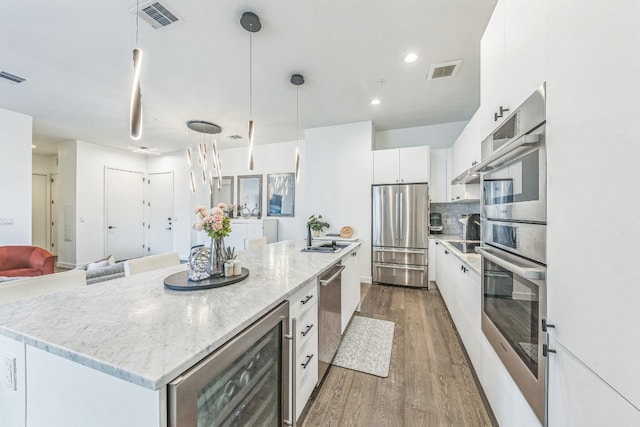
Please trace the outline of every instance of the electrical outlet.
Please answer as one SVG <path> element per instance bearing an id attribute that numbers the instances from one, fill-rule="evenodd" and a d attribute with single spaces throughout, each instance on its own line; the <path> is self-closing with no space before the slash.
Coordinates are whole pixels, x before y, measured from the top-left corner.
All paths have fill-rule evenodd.
<path id="1" fill-rule="evenodd" d="M 4 358 L 4 365 L 3 369 L 5 386 L 15 391 L 17 390 L 16 358 L 10 354 L 6 354 Z"/>
<path id="2" fill-rule="evenodd" d="M 0 227 L 1 225 L 5 225 L 9 226 L 14 224 L 14 219 L 12 218 L 0 218 Z"/>

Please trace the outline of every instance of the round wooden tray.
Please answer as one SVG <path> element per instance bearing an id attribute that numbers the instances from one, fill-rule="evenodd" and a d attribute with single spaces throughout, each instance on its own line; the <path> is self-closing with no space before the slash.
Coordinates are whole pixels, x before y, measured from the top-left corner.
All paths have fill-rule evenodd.
<path id="1" fill-rule="evenodd" d="M 197 281 L 192 281 L 188 279 L 188 271 L 179 272 L 169 276 L 164 281 L 164 286 L 170 289 L 179 291 L 200 290 L 227 286 L 241 281 L 245 279 L 249 276 L 249 270 L 246 268 L 242 268 L 242 272 L 240 275 L 227 277 L 213 277 Z"/>

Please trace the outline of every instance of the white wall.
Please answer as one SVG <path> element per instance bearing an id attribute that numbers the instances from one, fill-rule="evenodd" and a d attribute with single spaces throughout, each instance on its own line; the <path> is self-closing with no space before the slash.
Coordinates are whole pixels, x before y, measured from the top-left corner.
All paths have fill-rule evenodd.
<path id="1" fill-rule="evenodd" d="M 311 214 L 321 214 L 331 226 L 329 232 L 338 233 L 341 227 L 347 225 L 353 227 L 357 237 L 363 242 L 360 259 L 360 270 L 361 280 L 371 282 L 371 198 L 372 156 L 371 152 L 373 133 L 372 123 L 368 121 L 344 125 L 309 129 L 305 130 L 306 154 L 307 160 L 304 175 L 306 179 L 306 197 L 300 216 L 307 219 Z"/>
<path id="2" fill-rule="evenodd" d="M 398 129 L 379 131 L 375 132 L 375 139 L 373 145 L 373 149 L 377 150 L 415 146 L 428 145 L 433 149 L 451 147 L 466 125 L 468 121 L 460 121 L 441 124 Z"/>
<path id="3" fill-rule="evenodd" d="M 57 155 L 51 155 L 35 154 L 35 152 L 32 156 L 32 173 L 53 174 L 57 173 L 58 169 L 57 160 Z"/>
<path id="4" fill-rule="evenodd" d="M 32 148 L 32 117 L 7 110 L 0 109 L 0 149 L 2 153 L 0 157 L 0 219 L 13 219 L 13 225 L 0 225 L 0 245 L 30 245 L 32 229 L 32 198 L 31 194 L 32 184 Z"/>

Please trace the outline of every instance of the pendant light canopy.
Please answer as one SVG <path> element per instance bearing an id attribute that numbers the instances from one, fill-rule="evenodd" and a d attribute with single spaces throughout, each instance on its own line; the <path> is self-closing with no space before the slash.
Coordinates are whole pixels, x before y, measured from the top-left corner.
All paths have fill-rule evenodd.
<path id="1" fill-rule="evenodd" d="M 241 17 L 240 22 L 242 27 L 249 32 L 250 37 L 249 50 L 249 96 L 250 100 L 249 105 L 249 118 L 248 137 L 249 143 L 248 166 L 248 171 L 253 171 L 254 167 L 253 151 L 254 141 L 254 124 L 252 114 L 252 34 L 261 30 L 262 26 L 259 18 L 254 12 L 244 12 Z"/>
<path id="2" fill-rule="evenodd" d="M 131 97 L 130 110 L 130 135 L 133 140 L 139 140 L 142 135 L 142 118 L 143 120 L 140 78 L 140 74 L 143 54 L 141 49 L 138 48 L 139 12 L 138 0 L 136 2 L 136 47 L 133 51 L 134 74 Z"/>
<path id="3" fill-rule="evenodd" d="M 296 141 L 295 164 L 295 177 L 296 183 L 299 183 L 300 169 L 299 141 L 299 88 L 304 82 L 304 77 L 300 74 L 293 74 L 290 79 L 291 83 L 296 86 Z"/>

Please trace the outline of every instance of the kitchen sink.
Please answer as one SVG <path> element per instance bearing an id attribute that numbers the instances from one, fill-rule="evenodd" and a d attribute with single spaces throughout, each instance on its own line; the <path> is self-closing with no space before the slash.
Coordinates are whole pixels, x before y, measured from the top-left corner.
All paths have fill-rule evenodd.
<path id="1" fill-rule="evenodd" d="M 328 242 L 318 246 L 309 246 L 300 250 L 303 252 L 326 253 L 336 253 L 350 245 L 348 244 L 335 244 L 331 242 Z"/>

